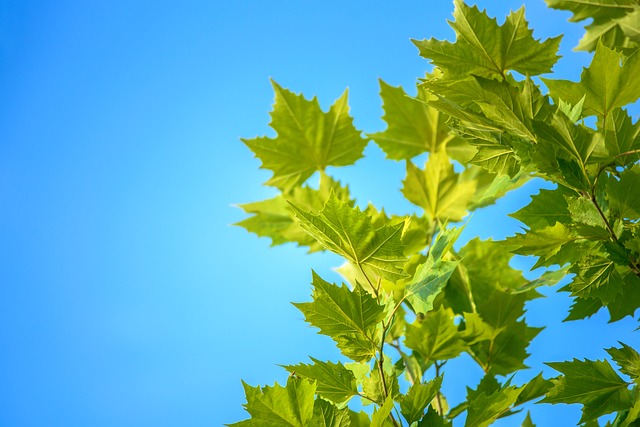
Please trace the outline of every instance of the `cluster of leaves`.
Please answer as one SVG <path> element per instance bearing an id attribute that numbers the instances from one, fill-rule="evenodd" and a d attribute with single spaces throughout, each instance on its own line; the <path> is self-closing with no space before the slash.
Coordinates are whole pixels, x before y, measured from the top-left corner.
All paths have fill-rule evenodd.
<path id="1" fill-rule="evenodd" d="M 455 0 L 454 20 L 455 42 L 432 39 L 413 42 L 435 70 L 419 82 L 416 96 L 380 81 L 386 131 L 365 135 L 352 124 L 345 93 L 324 113 L 315 98 L 310 101 L 274 83 L 275 101 L 270 124 L 278 136 L 243 140 L 273 175 L 266 184 L 281 190 L 275 198 L 240 206 L 251 216 L 238 224 L 276 244 L 294 242 L 312 251 L 327 250 L 342 256 L 346 263 L 338 269 L 346 283 L 333 285 L 313 272 L 311 301 L 295 304 L 310 324 L 332 339 L 349 363 L 318 361 L 283 367 L 291 373 L 285 386 L 253 387 L 245 384 L 247 419 L 233 426 L 451 426 L 464 413 L 464 426 L 482 427 L 519 411 L 522 404 L 536 400 L 547 403 L 582 403 L 582 424 L 596 427 L 600 416 L 616 412 L 614 426 L 633 426 L 640 421 L 640 354 L 626 344 L 607 350 L 619 369 L 619 374 L 607 360 L 577 360 L 548 364 L 563 375 L 548 380 L 539 375 L 523 385 L 512 384 L 512 374 L 526 368 L 527 348 L 541 329 L 526 324 L 524 303 L 539 296 L 537 286 L 557 284 L 568 272 L 563 289 L 576 299 L 566 320 L 583 319 L 606 307 L 613 322 L 635 313 L 640 303 L 640 127 L 623 108 L 640 98 L 640 54 L 636 54 L 639 3 L 619 0 L 610 12 L 571 0 L 548 0 L 549 6 L 573 10 L 575 19 L 594 18 L 579 48 L 595 51 L 591 65 L 583 71 L 580 82 L 542 78 L 549 95 L 540 90 L 538 75 L 549 73 L 558 58 L 559 37 L 536 41 L 521 9 L 510 13 L 502 25 L 478 9 Z M 372 138 L 391 160 L 407 162 L 402 194 L 424 213 L 401 216 L 388 214 L 374 206 L 357 207 L 347 188 L 327 174 L 327 167 L 352 165 Z M 543 190 L 513 216 L 526 226 L 523 232 L 500 242 L 473 239 L 457 251 L 452 248 L 462 228 L 449 226 L 520 186 L 533 176 L 558 184 L 554 190 Z M 441 387 L 446 362 L 468 354 L 486 374 L 476 388 L 467 388 L 467 401 L 450 408 Z M 533 282 L 508 265 L 513 254 L 537 257 L 536 267 L 553 267 Z M 355 397 L 375 406 L 372 416 L 351 410 L 348 403 Z M 411 159 L 428 152 L 424 167 L 416 166 Z M 320 172 L 319 186 L 307 185 L 308 178 Z M 522 426 L 534 425 L 528 413 Z"/>

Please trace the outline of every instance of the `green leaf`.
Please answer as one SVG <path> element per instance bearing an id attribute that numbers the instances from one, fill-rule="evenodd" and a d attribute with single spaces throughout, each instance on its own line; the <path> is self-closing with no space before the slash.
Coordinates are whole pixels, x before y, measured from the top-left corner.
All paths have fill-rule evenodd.
<path id="1" fill-rule="evenodd" d="M 634 165 L 633 167 L 621 172 L 619 181 L 611 176 L 607 181 L 607 190 L 610 209 L 615 212 L 619 218 L 637 220 L 640 216 L 640 180 L 640 165 Z"/>
<path id="2" fill-rule="evenodd" d="M 322 246 L 300 226 L 287 202 L 293 203 L 305 210 L 320 210 L 328 199 L 332 190 L 338 199 L 353 206 L 353 202 L 350 198 L 348 187 L 344 187 L 327 175 L 322 173 L 319 188 L 315 189 L 308 186 L 296 187 L 284 194 L 280 194 L 273 198 L 257 202 L 239 205 L 239 207 L 252 216 L 235 224 L 262 237 L 271 237 L 273 246 L 290 242 L 294 242 L 301 246 L 308 246 L 311 252 L 321 250 Z"/>
<path id="3" fill-rule="evenodd" d="M 511 147 L 503 145 L 490 145 L 477 145 L 478 150 L 474 157 L 469 161 L 472 163 L 481 166 L 491 172 L 502 174 L 506 174 L 511 177 L 515 176 L 520 169 L 520 164 Z"/>
<path id="4" fill-rule="evenodd" d="M 526 75 L 536 75 L 549 72 L 558 58 L 556 54 L 561 37 L 552 38 L 541 43 L 533 38 L 532 33 L 524 16 L 524 8 L 511 12 L 502 26 L 475 7 L 469 7 L 460 0 L 455 0 L 454 21 L 449 23 L 456 32 L 456 43 L 433 39 L 420 41 L 412 40 L 418 48 L 421 56 L 431 60 L 435 65 L 445 71 L 445 75 L 466 75 L 471 74 L 493 79 L 503 79 L 507 70 L 514 70 Z"/>
<path id="5" fill-rule="evenodd" d="M 494 374 L 505 375 L 527 367 L 524 362 L 529 355 L 526 350 L 531 340 L 540 332 L 541 328 L 530 327 L 522 320 L 518 320 L 524 313 L 524 304 L 527 298 L 527 294 L 511 294 L 496 290 L 489 298 L 478 300 L 477 309 L 483 321 L 491 327 L 492 331 L 488 341 L 476 339 L 477 343 L 472 347 L 475 358 L 485 370 Z M 475 329 L 484 331 L 476 325 Z M 486 336 L 489 331 L 485 331 Z"/>
<path id="6" fill-rule="evenodd" d="M 516 406 L 544 396 L 553 385 L 550 380 L 545 380 L 540 373 L 524 385 L 516 401 Z"/>
<path id="7" fill-rule="evenodd" d="M 566 261 L 563 257 L 559 260 L 554 258 L 565 244 L 576 241 L 576 237 L 572 235 L 571 230 L 558 222 L 553 226 L 538 230 L 532 230 L 528 231 L 524 234 L 518 234 L 507 239 L 507 244 L 513 245 L 513 252 L 522 255 L 531 255 L 540 257 L 533 267 L 534 269 L 540 266 L 549 266 L 555 264 L 563 265 Z"/>
<path id="8" fill-rule="evenodd" d="M 538 194 L 531 196 L 531 202 L 526 206 L 510 216 L 520 221 L 526 225 L 532 230 L 554 226 L 557 222 L 568 226 L 572 221 L 565 194 L 569 194 L 564 187 L 559 187 L 553 190 L 541 189 Z"/>
<path id="9" fill-rule="evenodd" d="M 573 22 L 578 22 L 587 18 L 602 19 L 609 19 L 623 16 L 631 10 L 636 3 L 636 0 L 545 0 L 549 8 L 560 9 L 570 11 L 574 14 L 569 20 Z"/>
<path id="10" fill-rule="evenodd" d="M 528 411 L 526 416 L 523 422 L 521 427 L 536 427 L 535 424 L 534 425 L 530 416 L 530 412 Z"/>
<path id="11" fill-rule="evenodd" d="M 273 177 L 266 183 L 284 190 L 304 183 L 315 171 L 323 171 L 328 166 L 339 166 L 350 165 L 362 157 L 362 153 L 367 142 L 353 125 L 353 120 L 349 115 L 346 91 L 331 107 L 327 113 L 322 111 L 316 97 L 310 101 L 281 87 L 272 81 L 275 92 L 275 102 L 270 125 L 277 133 L 277 138 L 262 137 L 242 140 L 261 160 L 263 168 L 273 171 Z"/>
<path id="12" fill-rule="evenodd" d="M 493 204 L 507 193 L 525 184 L 530 179 L 529 175 L 518 173 L 513 177 L 503 174 L 490 173 L 487 169 L 473 165 L 470 165 L 462 172 L 460 180 L 465 181 L 475 180 L 476 184 L 476 191 L 472 201 L 469 206 L 469 210 L 475 210 Z"/>
<path id="13" fill-rule="evenodd" d="M 517 293 L 528 292 L 535 289 L 540 286 L 553 286 L 555 285 L 565 278 L 568 272 L 570 266 L 566 266 L 557 270 L 546 270 L 539 278 L 529 281 L 528 283 L 512 292 L 513 293 Z"/>
<path id="14" fill-rule="evenodd" d="M 608 116 L 615 108 L 622 107 L 636 101 L 640 96 L 640 75 L 637 71 L 640 66 L 640 55 L 635 54 L 627 58 L 621 54 L 599 43 L 592 61 L 589 67 L 584 69 L 579 83 L 563 80 L 542 79 L 547 86 L 554 101 L 558 102 L 560 98 L 573 104 L 578 103 L 584 96 L 584 114 L 591 115 Z"/>
<path id="15" fill-rule="evenodd" d="M 596 147 L 600 137 L 589 128 L 581 124 L 575 124 L 563 114 L 556 113 L 546 122 L 535 122 L 533 127 L 537 134 L 539 145 L 548 145 L 552 147 L 559 155 L 565 159 L 576 162 L 582 170 L 582 174 L 586 176 L 585 166 L 589 161 Z M 536 149 L 541 150 L 540 146 Z"/>
<path id="16" fill-rule="evenodd" d="M 471 290 L 476 303 L 488 300 L 496 290 L 509 293 L 519 290 L 528 283 L 520 271 L 513 269 L 509 264 L 513 255 L 509 247 L 502 242 L 495 242 L 491 240 L 482 240 L 476 237 L 467 243 L 459 252 L 461 263 L 465 268 L 468 276 Z"/>
<path id="17" fill-rule="evenodd" d="M 316 392 L 324 398 L 334 403 L 339 404 L 348 400 L 353 396 L 358 395 L 356 380 L 354 374 L 341 363 L 324 362 L 311 357 L 313 364 L 311 365 L 301 363 L 297 365 L 283 366 L 286 370 L 297 376 L 301 376 L 316 382 L 317 388 Z"/>
<path id="18" fill-rule="evenodd" d="M 350 427 L 370 427 L 371 421 L 368 414 L 362 411 L 358 412 L 350 411 Z"/>
<path id="19" fill-rule="evenodd" d="M 442 290 L 456 268 L 457 263 L 452 261 L 443 261 L 441 259 L 450 249 L 454 242 L 461 232 L 462 228 L 452 228 L 441 233 L 433 244 L 427 259 L 423 264 L 419 265 L 413 278 L 409 284 L 405 287 L 404 293 L 404 297 L 411 305 L 416 312 L 423 313 L 429 312 L 433 307 L 433 303 L 436 297 Z"/>
<path id="20" fill-rule="evenodd" d="M 570 308 L 569 314 L 564 320 L 565 322 L 568 321 L 584 319 L 590 317 L 598 311 L 603 307 L 602 303 L 599 299 L 595 298 L 590 298 L 586 299 L 578 297 L 575 297 L 572 305 Z"/>
<path id="21" fill-rule="evenodd" d="M 640 307 L 640 292 L 636 292 L 640 287 L 640 278 L 633 272 L 628 269 L 626 274 L 622 276 L 623 286 L 621 294 L 612 302 L 607 306 L 610 316 L 610 323 L 621 319 L 627 316 L 633 316 L 638 307 Z"/>
<path id="22" fill-rule="evenodd" d="M 575 359 L 569 362 L 562 362 L 546 363 L 551 367 L 563 373 L 564 376 L 551 380 L 554 386 L 541 402 L 548 403 L 579 403 L 583 405 L 583 413 L 580 423 L 595 419 L 603 415 L 620 410 L 626 409 L 631 406 L 631 397 L 627 383 L 618 376 L 607 361 L 592 361 L 587 359 L 583 361 Z"/>
<path id="23" fill-rule="evenodd" d="M 285 388 L 276 383 L 273 387 L 266 386 L 262 388 L 258 387 L 252 387 L 243 382 L 247 402 L 244 406 L 247 412 L 251 415 L 250 419 L 238 422 L 230 425 L 240 427 L 277 427 L 288 426 L 305 427 L 309 426 L 313 416 L 314 404 L 315 384 L 303 379 L 297 379 L 290 376 Z"/>
<path id="24" fill-rule="evenodd" d="M 550 103 L 548 96 L 542 94 L 530 77 L 520 82 L 508 75 L 505 81 L 497 81 L 475 76 L 452 80 L 442 79 L 425 80 L 424 85 L 440 97 L 429 104 L 458 120 L 450 120 L 450 125 L 454 131 L 468 139 L 469 143 L 477 147 L 490 146 L 512 148 L 513 154 L 504 151 L 504 157 L 512 164 L 518 164 L 523 157 L 523 149 L 515 150 L 518 145 L 532 149 L 531 144 L 538 141 L 531 124 L 535 121 L 545 122 L 555 109 Z"/>
<path id="25" fill-rule="evenodd" d="M 498 333 L 500 333 L 500 329 L 497 330 L 487 323 L 483 321 L 479 314 L 475 312 L 466 312 L 464 315 L 464 329 L 460 331 L 462 338 L 466 341 L 468 345 L 472 345 L 482 341 L 495 339 Z"/>
<path id="26" fill-rule="evenodd" d="M 632 46 L 632 39 L 637 39 L 638 22 L 636 16 L 638 9 L 636 0 L 546 0 L 549 7 L 570 11 L 574 14 L 569 21 L 576 22 L 592 17 L 592 22 L 585 27 L 586 33 L 576 48 L 578 50 L 594 51 L 599 40 L 604 41 L 609 47 L 618 46 Z"/>
<path id="27" fill-rule="evenodd" d="M 475 181 L 460 181 L 460 175 L 454 172 L 453 166 L 445 152 L 431 152 L 424 170 L 418 169 L 412 162 L 407 162 L 407 175 L 403 183 L 402 192 L 408 200 L 424 209 L 429 218 L 445 221 L 460 221 L 465 215 L 475 193 L 476 185 Z"/>
<path id="28" fill-rule="evenodd" d="M 423 418 L 425 409 L 435 397 L 440 389 L 442 382 L 442 376 L 439 376 L 430 381 L 425 384 L 418 382 L 414 383 L 400 402 L 401 412 L 409 424 L 418 421 Z"/>
<path id="29" fill-rule="evenodd" d="M 384 307 L 379 305 L 376 300 L 358 286 L 352 291 L 345 286 L 338 286 L 325 281 L 313 271 L 313 302 L 293 304 L 303 312 L 306 321 L 320 329 L 319 333 L 330 336 L 336 343 L 344 355 L 356 361 L 365 362 L 371 359 L 377 350 L 379 342 L 378 325 L 384 317 Z"/>
<path id="30" fill-rule="evenodd" d="M 509 410 L 509 409 L 515 402 L 522 388 L 511 386 L 506 386 L 492 393 L 483 392 L 475 396 L 468 396 L 468 412 L 464 427 L 484 427 L 488 426 L 498 418 Z"/>
<path id="31" fill-rule="evenodd" d="M 339 409 L 334 405 L 329 402 L 319 398 L 315 400 L 314 410 L 314 414 L 311 425 L 314 427 L 347 427 L 351 426 L 350 415 L 348 408 Z"/>
<path id="32" fill-rule="evenodd" d="M 347 203 L 341 201 L 332 193 L 321 212 L 317 214 L 306 212 L 290 202 L 290 205 L 303 228 L 319 242 L 323 247 L 344 257 L 358 266 L 368 266 L 381 276 L 390 280 L 395 281 L 408 276 L 403 272 L 402 268 L 407 259 L 404 255 L 404 244 L 401 238 L 404 224 L 374 228 L 371 218 L 357 207 L 352 207 Z"/>
<path id="33" fill-rule="evenodd" d="M 617 348 L 613 347 L 606 350 L 618 365 L 621 372 L 631 377 L 637 384 L 640 383 L 640 353 L 631 347 L 621 342 L 618 343 L 623 347 Z"/>
<path id="34" fill-rule="evenodd" d="M 400 87 L 392 87 L 380 79 L 381 95 L 383 102 L 384 114 L 383 118 L 387 124 L 387 130 L 368 135 L 379 145 L 389 159 L 398 160 L 409 159 L 425 152 L 431 152 L 440 151 L 450 141 L 456 138 L 445 124 L 447 117 L 426 103 L 430 96 L 426 89 L 419 86 L 417 97 L 411 97 Z"/>
<path id="35" fill-rule="evenodd" d="M 371 427 L 382 427 L 386 425 L 387 418 L 388 418 L 393 408 L 393 396 L 389 395 L 379 409 L 374 411 L 371 422 Z"/>
<path id="36" fill-rule="evenodd" d="M 599 129 L 604 127 L 605 141 L 605 145 L 610 157 L 609 161 L 613 160 L 618 165 L 623 166 L 640 160 L 640 121 L 632 122 L 631 118 L 625 110 L 621 109 L 615 109 L 608 117 L 604 125 L 601 120 L 598 123 Z"/>
<path id="37" fill-rule="evenodd" d="M 578 103 L 573 106 L 572 104 L 568 103 L 561 99 L 559 101 L 558 110 L 562 112 L 566 115 L 568 119 L 575 123 L 582 117 L 582 113 L 585 97 L 584 95 L 583 97 Z"/>
<path id="38" fill-rule="evenodd" d="M 573 294 L 583 298 L 598 298 L 606 306 L 617 298 L 622 292 L 624 283 L 615 266 L 614 262 L 608 259 L 599 257 L 587 257 L 579 262 L 575 277 L 569 286 Z"/>
<path id="39" fill-rule="evenodd" d="M 364 379 L 362 393 L 371 401 L 372 401 L 379 405 L 383 405 L 388 393 L 390 398 L 394 398 L 399 395 L 399 384 L 395 372 L 388 372 L 385 368 L 384 373 L 384 379 L 385 383 L 383 384 L 379 369 L 375 368 L 371 372 L 369 377 Z M 370 402 L 362 400 L 367 404 Z M 385 389 L 385 384 L 386 386 L 386 392 Z"/>
<path id="40" fill-rule="evenodd" d="M 365 362 L 350 362 L 344 364 L 345 368 L 352 372 L 356 380 L 357 384 L 362 385 L 364 380 L 371 369 L 369 363 Z"/>
<path id="41" fill-rule="evenodd" d="M 418 422 L 418 427 L 451 427 L 453 426 L 452 422 L 447 420 L 439 414 L 434 408 L 430 406 L 427 412 L 420 422 Z"/>
<path id="42" fill-rule="evenodd" d="M 422 320 L 416 320 L 416 326 L 407 324 L 405 345 L 417 352 L 424 358 L 426 363 L 431 363 L 438 360 L 444 360 L 453 359 L 468 349 L 468 345 L 459 332 L 457 326 L 454 322 L 454 314 L 452 309 L 441 306 L 439 309 L 427 313 Z"/>

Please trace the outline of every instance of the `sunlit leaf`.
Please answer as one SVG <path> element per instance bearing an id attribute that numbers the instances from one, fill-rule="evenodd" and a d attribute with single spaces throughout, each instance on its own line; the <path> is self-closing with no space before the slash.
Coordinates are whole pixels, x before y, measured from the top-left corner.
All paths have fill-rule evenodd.
<path id="1" fill-rule="evenodd" d="M 266 183 L 284 190 L 303 183 L 316 171 L 323 171 L 328 166 L 340 166 L 349 165 L 361 158 L 367 140 L 362 138 L 359 131 L 353 126 L 353 120 L 349 115 L 346 91 L 331 107 L 327 113 L 322 111 L 316 98 L 309 100 L 284 88 L 272 81 L 275 92 L 275 102 L 270 125 L 277 133 L 276 138 L 260 137 L 242 140 L 261 160 L 263 168 L 273 171 L 273 177 Z"/>

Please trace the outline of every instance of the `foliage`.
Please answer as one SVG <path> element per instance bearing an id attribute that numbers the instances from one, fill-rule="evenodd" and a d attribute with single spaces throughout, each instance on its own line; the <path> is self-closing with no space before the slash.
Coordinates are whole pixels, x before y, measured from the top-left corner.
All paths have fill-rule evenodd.
<path id="1" fill-rule="evenodd" d="M 310 324 L 332 339 L 348 363 L 317 360 L 284 367 L 291 374 L 285 386 L 253 387 L 245 384 L 247 419 L 231 425 L 290 426 L 488 426 L 501 417 L 512 416 L 527 402 L 582 404 L 581 425 L 596 426 L 600 416 L 615 413 L 614 427 L 640 424 L 640 354 L 626 343 L 607 350 L 615 365 L 606 360 L 579 360 L 547 363 L 562 375 L 546 380 L 540 374 L 525 384 L 512 384 L 513 373 L 527 368 L 528 346 L 541 329 L 527 325 L 525 303 L 539 296 L 536 287 L 564 282 L 562 289 L 575 299 L 566 320 L 584 319 L 605 308 L 613 322 L 634 314 L 640 302 L 640 123 L 634 122 L 624 108 L 640 99 L 639 4 L 636 0 L 594 1 L 546 0 L 551 7 L 573 11 L 573 21 L 593 18 L 578 48 L 596 52 L 578 82 L 555 79 L 550 72 L 557 59 L 560 37 L 536 41 L 521 9 L 510 13 L 501 25 L 483 11 L 454 0 L 454 42 L 431 39 L 413 42 L 435 69 L 419 82 L 416 97 L 380 80 L 386 130 L 362 136 L 349 115 L 346 92 L 324 113 L 318 104 L 273 83 L 276 98 L 270 126 L 278 133 L 275 138 L 260 137 L 243 141 L 274 175 L 265 183 L 281 191 L 274 199 L 240 205 L 251 216 L 237 224 L 278 244 L 294 242 L 312 251 L 325 250 L 340 255 L 347 263 L 339 269 L 346 283 L 330 284 L 313 271 L 311 302 L 294 303 Z M 374 140 L 392 161 L 406 161 L 406 177 L 401 190 L 406 199 L 423 210 L 421 215 L 391 216 L 373 206 L 358 208 L 347 188 L 327 174 L 327 167 L 350 165 L 360 159 L 370 138 Z M 469 213 L 493 203 L 534 176 L 556 184 L 554 189 L 540 191 L 528 205 L 512 215 L 527 228 L 503 241 L 473 239 L 456 251 L 453 246 L 463 227 L 449 225 L 463 220 Z M 467 401 L 450 409 L 441 388 L 446 362 L 467 353 L 486 374 L 475 388 L 467 387 Z M 514 254 L 536 257 L 535 267 L 554 267 L 532 282 L 508 264 Z M 353 411 L 348 405 L 356 396 L 374 407 L 372 414 Z M 428 152 L 424 167 L 414 164 L 412 158 Z M 309 177 L 319 172 L 320 186 L 307 185 Z M 535 413 L 526 415 L 522 426 L 534 426 Z"/>

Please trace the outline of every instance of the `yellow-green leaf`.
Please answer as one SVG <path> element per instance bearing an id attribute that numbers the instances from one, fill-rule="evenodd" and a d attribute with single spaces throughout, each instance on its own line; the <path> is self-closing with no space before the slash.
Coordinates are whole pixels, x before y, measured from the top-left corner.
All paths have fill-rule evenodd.
<path id="1" fill-rule="evenodd" d="M 270 125 L 277 133 L 276 138 L 260 137 L 242 140 L 262 162 L 262 167 L 273 171 L 273 177 L 266 183 L 284 190 L 304 183 L 315 171 L 323 171 L 328 166 L 340 166 L 349 165 L 361 158 L 368 139 L 362 138 L 359 131 L 353 126 L 353 120 L 349 115 L 346 91 L 331 107 L 327 113 L 323 112 L 316 97 L 310 101 L 272 82 L 275 92 L 275 102 Z"/>

